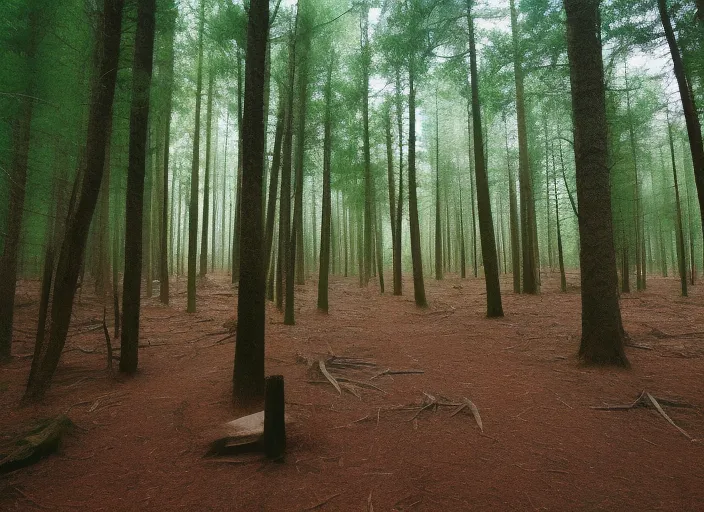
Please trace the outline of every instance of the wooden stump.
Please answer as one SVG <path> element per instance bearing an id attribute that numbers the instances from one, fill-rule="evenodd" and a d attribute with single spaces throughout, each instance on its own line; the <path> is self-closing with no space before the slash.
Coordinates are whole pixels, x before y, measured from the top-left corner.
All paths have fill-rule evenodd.
<path id="1" fill-rule="evenodd" d="M 267 457 L 277 460 L 283 460 L 286 445 L 285 414 L 284 381 L 283 376 L 278 375 L 266 377 L 264 421 L 264 433 L 263 437 L 264 445 L 264 450 Z"/>

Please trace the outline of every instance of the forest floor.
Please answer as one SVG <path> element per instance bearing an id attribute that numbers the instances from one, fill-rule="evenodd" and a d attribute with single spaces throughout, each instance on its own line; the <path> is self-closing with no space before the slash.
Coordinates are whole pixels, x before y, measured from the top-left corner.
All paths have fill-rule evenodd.
<path id="1" fill-rule="evenodd" d="M 695 439 L 704 439 L 704 286 L 694 286 L 688 299 L 679 297 L 677 279 L 649 278 L 647 291 L 622 296 L 624 325 L 629 334 L 631 370 L 581 367 L 576 359 L 580 330 L 580 300 L 577 274 L 571 274 L 569 292 L 560 294 L 557 276 L 546 277 L 541 296 L 514 296 L 509 278 L 503 280 L 505 319 L 486 319 L 483 280 L 449 277 L 441 282 L 426 280 L 429 309 L 414 307 L 410 278 L 403 297 L 379 294 L 376 285 L 360 290 L 355 279 L 332 278 L 329 316 L 315 312 L 316 283 L 297 288 L 297 326 L 284 327 L 280 313 L 267 305 L 267 374 L 285 375 L 287 410 L 294 422 L 288 428 L 288 448 L 285 463 L 268 462 L 260 456 L 203 458 L 215 427 L 238 416 L 230 404 L 234 347 L 222 324 L 234 316 L 236 299 L 226 275 L 215 275 L 200 283 L 197 315 L 185 314 L 185 280 L 173 284 L 173 305 L 164 308 L 156 298 L 143 300 L 140 371 L 133 379 L 106 375 L 101 305 L 86 288 L 77 307 L 67 348 L 44 404 L 19 406 L 30 362 L 37 312 L 38 282 L 22 282 L 17 297 L 15 360 L 0 370 L 0 442 L 30 421 L 66 411 L 78 428 L 67 438 L 59 454 L 0 478 L 0 510 L 107 511 L 150 510 L 333 511 L 570 510 L 640 511 L 704 509 L 704 441 L 692 442 L 652 408 L 615 411 L 595 410 L 592 406 L 632 403 L 644 390 L 664 399 L 688 402 L 693 408 L 662 406 L 675 423 Z M 374 360 L 380 369 L 419 369 L 424 374 L 384 375 L 370 381 L 384 392 L 363 388 L 360 399 L 312 377 L 300 357 L 326 357 L 333 354 Z M 470 398 L 481 414 L 483 434 L 467 409 L 451 417 L 453 407 L 405 411 L 402 406 L 422 403 L 424 393 L 454 401 Z"/>

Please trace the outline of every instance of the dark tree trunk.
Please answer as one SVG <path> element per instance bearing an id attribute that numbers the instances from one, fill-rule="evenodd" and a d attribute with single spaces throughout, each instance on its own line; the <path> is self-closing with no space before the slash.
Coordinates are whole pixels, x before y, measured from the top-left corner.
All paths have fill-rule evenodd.
<path id="1" fill-rule="evenodd" d="M 373 204 L 374 198 L 372 194 L 373 188 L 371 170 L 370 138 L 369 123 L 369 68 L 371 61 L 371 55 L 369 44 L 368 23 L 369 7 L 365 0 L 362 8 L 361 33 L 362 87 L 363 146 L 364 170 L 364 261 L 362 284 L 367 287 L 372 271 L 373 262 L 372 258 Z"/>
<path id="2" fill-rule="evenodd" d="M 579 208 L 579 219 L 582 314 L 582 334 L 579 355 L 584 363 L 629 366 L 624 351 L 624 333 L 620 312 L 612 216 L 610 182 L 608 160 L 605 92 L 600 35 L 599 0 L 563 0 L 567 16 L 567 36 L 574 124 L 574 142 Z"/>
<path id="3" fill-rule="evenodd" d="M 562 239 L 559 209 L 559 203 L 557 189 L 557 174 L 554 149 L 553 148 L 552 157 L 553 185 L 555 206 L 558 256 L 558 260 L 560 275 L 561 289 L 562 293 L 567 291 L 566 277 L 565 272 Z M 562 164 L 562 150 L 560 146 L 561 166 Z M 559 138 L 557 143 L 560 143 Z"/>
<path id="4" fill-rule="evenodd" d="M 539 292 L 538 278 L 538 268 L 536 259 L 537 249 L 536 251 L 537 239 L 535 235 L 536 230 L 535 207 L 531 175 L 526 122 L 525 94 L 524 89 L 524 74 L 522 64 L 523 56 L 520 48 L 517 15 L 514 0 L 510 0 L 511 22 L 514 57 L 514 69 L 516 93 L 516 106 L 518 133 L 519 161 L 519 185 L 520 195 L 523 289 L 524 293 L 535 294 Z"/>
<path id="5" fill-rule="evenodd" d="M 466 278 L 466 248 L 465 239 L 464 218 L 462 198 L 462 191 L 461 184 L 458 177 L 459 205 L 459 226 L 460 234 L 459 238 L 460 248 L 460 270 L 462 279 Z"/>
<path id="6" fill-rule="evenodd" d="M 281 149 L 284 129 L 285 109 L 284 97 L 280 95 L 275 133 L 273 153 L 273 158 L 269 183 L 269 187 L 267 208 L 265 240 L 265 251 L 264 255 L 266 264 L 266 270 L 270 268 L 273 257 L 273 247 L 277 196 L 279 184 L 279 178 L 281 158 Z M 270 277 L 270 281 L 276 280 L 276 276 L 273 271 Z"/>
<path id="7" fill-rule="evenodd" d="M 201 0 L 198 43 L 198 63 L 196 85 L 195 124 L 194 125 L 190 196 L 188 234 L 187 313 L 196 313 L 196 286 L 198 239 L 197 241 L 198 220 L 199 173 L 200 153 L 200 127 L 202 80 L 203 56 L 203 38 L 205 11 L 205 0 Z"/>
<path id="8" fill-rule="evenodd" d="M 237 168 L 236 179 L 236 202 L 234 216 L 234 223 L 232 243 L 232 256 L 231 279 L 233 284 L 238 282 L 240 274 L 241 220 L 242 186 L 243 144 L 243 111 L 242 107 L 243 95 L 242 61 L 241 50 L 238 46 L 237 51 L 237 77 L 238 87 L 237 92 L 238 146 Z"/>
<path id="9" fill-rule="evenodd" d="M 296 69 L 295 61 L 296 51 L 296 31 L 298 20 L 297 13 L 296 26 L 290 35 L 289 62 L 286 108 L 281 176 L 279 238 L 279 261 L 280 277 L 277 283 L 277 305 L 280 309 L 285 307 L 285 321 L 293 322 L 294 310 L 293 297 L 295 276 L 293 272 L 291 238 L 291 181 L 293 138 L 294 92 Z"/>
<path id="10" fill-rule="evenodd" d="M 475 169 L 477 189 L 477 197 L 479 224 L 487 298 L 487 317 L 503 317 L 499 278 L 499 272 L 491 207 L 488 177 L 485 165 L 482 125 L 479 100 L 479 92 L 476 49 L 474 37 L 474 22 L 469 7 L 469 1 L 467 16 L 469 29 L 470 61 L 474 142 Z"/>
<path id="11" fill-rule="evenodd" d="M 416 159 L 415 110 L 415 80 L 413 63 L 411 62 L 409 69 L 409 130 L 408 153 L 408 170 L 409 176 L 408 183 L 410 232 L 415 304 L 420 307 L 427 307 L 423 276 L 421 245 L 416 182 Z"/>
<path id="12" fill-rule="evenodd" d="M 211 156 L 211 138 L 213 97 L 214 75 L 212 68 L 209 71 L 208 96 L 206 111 L 206 153 L 205 158 L 204 187 L 202 217 L 200 258 L 199 275 L 202 279 L 206 276 L 208 263 L 208 241 L 210 206 L 210 178 Z"/>
<path id="13" fill-rule="evenodd" d="M 682 218 L 682 214 L 681 203 L 677 173 L 675 152 L 672 131 L 668 115 L 668 136 L 671 158 L 675 196 L 676 245 L 679 275 L 681 284 L 681 293 L 684 298 L 688 295 L 687 280 L 687 270 L 683 223 Z"/>
<path id="14" fill-rule="evenodd" d="M 435 280 L 443 280 L 443 248 L 442 233 L 441 216 L 440 193 L 440 168 L 439 157 L 440 153 L 439 144 L 439 117 L 437 91 L 436 88 L 435 95 L 435 175 L 435 248 Z"/>
<path id="15" fill-rule="evenodd" d="M 670 50 L 681 99 L 687 129 L 700 209 L 700 214 L 702 218 L 702 228 L 704 234 L 704 144 L 701 127 L 691 83 L 687 78 L 684 65 L 671 23 L 666 0 L 657 0 L 662 24 Z M 698 13 L 702 24 L 704 27 L 704 11 L 701 6 L 702 1 L 698 0 Z"/>
<path id="16" fill-rule="evenodd" d="M 108 127 L 111 120 L 112 106 L 114 96 L 119 54 L 123 6 L 123 0 L 103 0 L 103 24 L 100 43 L 102 49 L 96 74 L 97 83 L 92 96 L 88 124 L 86 148 L 86 165 L 77 206 L 68 218 L 66 231 L 59 254 L 51 311 L 51 320 L 47 349 L 42 359 L 37 364 L 33 379 L 28 382 L 25 399 L 32 400 L 41 399 L 48 388 L 64 347 L 71 317 L 77 281 L 83 258 L 86 240 L 98 197 L 103 174 Z"/>
<path id="17" fill-rule="evenodd" d="M 169 286 L 169 241 L 170 225 L 168 212 L 169 198 L 169 177 L 171 122 L 174 74 L 174 45 L 176 26 L 176 19 L 178 15 L 178 11 L 173 1 L 169 3 L 167 27 L 168 38 L 167 49 L 167 60 L 165 73 L 166 91 L 166 105 L 163 111 L 166 117 L 164 138 L 163 184 L 162 211 L 162 228 L 160 242 L 160 259 L 159 263 L 160 273 L 160 301 L 168 306 L 170 293 Z"/>
<path id="18" fill-rule="evenodd" d="M 508 127 L 504 118 L 506 137 L 505 137 L 509 187 L 510 231 L 513 283 L 513 287 L 514 293 L 521 293 L 521 276 L 519 226 L 520 220 L 518 216 L 518 210 L 515 186 L 515 182 L 511 164 L 508 141 Z"/>
<path id="19" fill-rule="evenodd" d="M 156 0 L 143 0 L 138 3 L 138 11 L 133 70 L 132 99 L 130 115 L 130 134 L 125 217 L 126 221 L 125 240 L 125 268 L 123 280 L 123 293 L 120 371 L 129 374 L 136 373 L 138 365 L 139 323 L 140 319 L 142 255 L 142 228 L 144 187 L 149 119 L 150 91 L 153 63 Z"/>
<path id="20" fill-rule="evenodd" d="M 310 37 L 306 28 L 301 31 L 300 49 L 299 53 L 300 59 L 297 73 L 298 81 L 298 99 L 296 115 L 296 142 L 294 168 L 294 201 L 293 224 L 291 243 L 293 258 L 291 272 L 295 274 L 295 283 L 301 285 L 305 284 L 305 252 L 303 244 L 303 195 L 306 134 L 306 116 L 307 112 L 309 75 L 308 70 L 308 55 L 310 48 Z M 294 299 L 292 291 L 291 298 L 292 305 Z M 291 309 L 291 321 L 293 318 L 293 309 Z"/>
<path id="21" fill-rule="evenodd" d="M 320 258 L 317 308 L 327 313 L 329 308 L 328 299 L 328 285 L 330 262 L 331 203 L 331 161 L 332 139 L 331 99 L 332 93 L 331 86 L 333 63 L 333 57 L 331 54 L 328 68 L 327 79 L 324 93 L 325 101 L 324 137 L 323 146 L 323 183 L 321 229 Z"/>
<path id="22" fill-rule="evenodd" d="M 242 206 L 241 213 L 247 222 L 242 223 L 241 230 L 240 276 L 238 293 L 237 332 L 233 378 L 233 395 L 236 402 L 245 404 L 258 402 L 263 398 L 265 386 L 265 262 L 263 256 L 263 204 L 262 197 L 265 148 L 264 107 L 265 73 L 269 18 L 269 0 L 251 0 L 248 25 L 244 109 L 242 132 L 243 138 Z"/>
<path id="23" fill-rule="evenodd" d="M 393 243 L 394 250 L 393 255 L 393 281 L 394 295 L 402 295 L 402 228 L 403 206 L 403 112 L 400 71 L 397 69 L 396 82 L 396 113 L 398 129 L 399 149 L 399 178 L 398 197 L 395 220 L 395 229 Z"/>

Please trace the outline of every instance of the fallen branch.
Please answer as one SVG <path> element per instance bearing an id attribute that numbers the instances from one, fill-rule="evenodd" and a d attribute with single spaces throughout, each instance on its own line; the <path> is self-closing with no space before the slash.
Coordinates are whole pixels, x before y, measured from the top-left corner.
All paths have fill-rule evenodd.
<path id="1" fill-rule="evenodd" d="M 341 495 L 341 493 L 337 493 L 312 506 L 307 508 L 303 509 L 304 512 L 314 510 L 319 508 L 325 505 L 332 500 L 337 497 Z"/>
<path id="2" fill-rule="evenodd" d="M 318 363 L 320 369 L 323 374 L 327 379 L 335 388 L 341 395 L 341 390 L 340 386 L 338 382 L 328 371 L 325 365 L 325 363 L 321 358 Z"/>

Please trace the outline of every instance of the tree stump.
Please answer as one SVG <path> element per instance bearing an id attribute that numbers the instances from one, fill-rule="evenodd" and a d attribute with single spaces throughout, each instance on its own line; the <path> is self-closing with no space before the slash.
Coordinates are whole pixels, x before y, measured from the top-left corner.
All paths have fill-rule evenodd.
<path id="1" fill-rule="evenodd" d="M 269 458 L 277 460 L 283 460 L 286 444 L 285 417 L 284 380 L 282 375 L 266 377 L 264 421 L 264 433 L 263 437 L 265 454 Z"/>

